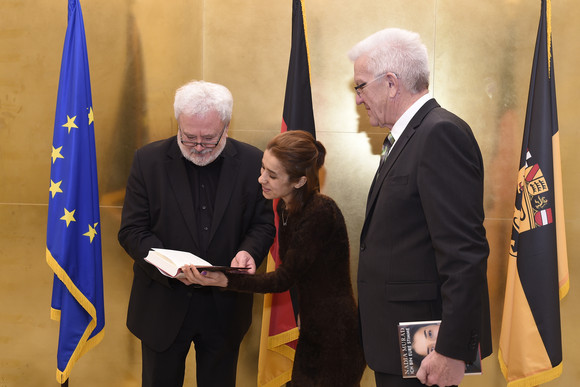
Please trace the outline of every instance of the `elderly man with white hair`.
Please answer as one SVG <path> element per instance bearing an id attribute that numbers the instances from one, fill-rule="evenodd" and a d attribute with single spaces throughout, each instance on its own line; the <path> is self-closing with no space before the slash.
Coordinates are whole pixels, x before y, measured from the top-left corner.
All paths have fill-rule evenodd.
<path id="1" fill-rule="evenodd" d="M 221 85 L 195 80 L 178 89 L 175 96 L 174 108 L 177 121 L 177 135 L 149 144 L 136 151 L 127 185 L 120 230 L 118 236 L 120 243 L 134 261 L 134 276 L 128 310 L 127 327 L 142 343 L 142 386 L 183 386 L 186 358 L 192 342 L 195 346 L 197 387 L 235 387 L 239 346 L 251 323 L 252 313 L 252 294 L 197 287 L 185 278 L 177 279 L 168 277 L 144 260 L 151 248 L 163 248 L 191 252 L 214 265 L 244 267 L 253 274 L 267 254 L 275 234 L 272 203 L 263 197 L 259 179 L 262 153 L 259 149 L 228 137 L 228 129 L 232 113 L 233 99 L 228 89 Z"/>
<path id="2" fill-rule="evenodd" d="M 360 241 L 358 280 L 359 307 L 364 351 L 369 367 L 374 370 L 377 386 L 457 385 L 462 380 L 466 364 L 474 361 L 479 347 L 483 358 L 491 353 L 489 302 L 486 271 L 489 249 L 483 224 L 483 163 L 480 149 L 468 124 L 452 113 L 442 108 L 429 94 L 429 66 L 427 52 L 417 33 L 391 28 L 375 33 L 354 46 L 348 54 L 354 65 L 356 103 L 365 107 L 371 125 L 385 128 L 386 136 L 380 163 L 370 189 Z M 397 327 L 400 322 L 442 320 L 434 348 L 422 362 L 416 379 L 403 379 Z"/>

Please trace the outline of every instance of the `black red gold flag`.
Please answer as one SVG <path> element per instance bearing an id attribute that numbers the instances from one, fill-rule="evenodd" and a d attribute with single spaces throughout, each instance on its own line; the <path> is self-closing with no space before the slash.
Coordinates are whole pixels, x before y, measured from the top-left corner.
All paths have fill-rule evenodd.
<path id="1" fill-rule="evenodd" d="M 297 339 L 299 334 L 296 319 L 297 312 L 294 307 L 290 290 L 282 293 L 265 294 L 264 300 L 258 374 L 258 387 L 276 387 L 281 386 L 290 381 Z M 292 31 L 291 48 L 285 95 L 281 133 L 290 130 L 304 130 L 309 132 L 316 138 L 310 80 L 310 72 L 306 26 L 302 0 L 292 0 Z M 267 271 L 273 271 L 281 263 L 278 254 L 278 244 L 276 238 L 268 256 Z M 279 219 L 276 214 L 275 223 L 278 228 Z M 278 201 L 273 202 L 275 210 Z"/>
<path id="2" fill-rule="evenodd" d="M 304 130 L 310 132 L 316 139 L 312 99 L 310 77 L 310 70 L 306 23 L 303 10 L 303 0 L 293 0 L 292 25 L 292 40 L 283 112 L 283 119 L 281 131 L 292 130 Z"/>

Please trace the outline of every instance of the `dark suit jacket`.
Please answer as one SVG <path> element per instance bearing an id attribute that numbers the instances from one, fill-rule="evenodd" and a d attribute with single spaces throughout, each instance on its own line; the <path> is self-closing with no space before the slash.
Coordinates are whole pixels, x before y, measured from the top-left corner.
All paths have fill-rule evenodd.
<path id="1" fill-rule="evenodd" d="M 418 111 L 393 147 L 369 193 L 365 220 L 361 234 L 358 276 L 359 305 L 365 357 L 370 367 L 375 371 L 393 374 L 401 374 L 397 324 L 404 321 L 442 320 L 436 350 L 446 356 L 470 362 L 474 360 L 478 342 L 481 342 L 482 358 L 491 353 L 491 340 L 486 272 L 489 247 L 485 236 L 483 202 L 483 164 L 480 150 L 469 126 L 458 117 L 440 107 L 432 98 Z"/>
<path id="2" fill-rule="evenodd" d="M 191 295 L 196 289 L 161 275 L 157 269 L 143 260 L 151 248 L 156 247 L 188 251 L 200 256 L 215 265 L 229 266 L 236 253 L 241 250 L 249 252 L 255 260 L 257 265 L 261 263 L 272 243 L 275 231 L 271 201 L 264 199 L 258 179 L 260 172 L 262 153 L 259 149 L 229 138 L 222 153 L 223 159 L 217 191 L 207 257 L 200 252 L 192 194 L 183 158 L 176 141 L 176 136 L 147 145 L 136 152 L 128 181 L 120 230 L 118 236 L 120 243 L 134 260 L 134 279 L 129 303 L 127 327 L 148 346 L 158 351 L 164 351 L 174 341 L 187 312 Z M 225 331 L 234 339 L 241 340 L 251 323 L 252 295 L 211 289 Z"/>

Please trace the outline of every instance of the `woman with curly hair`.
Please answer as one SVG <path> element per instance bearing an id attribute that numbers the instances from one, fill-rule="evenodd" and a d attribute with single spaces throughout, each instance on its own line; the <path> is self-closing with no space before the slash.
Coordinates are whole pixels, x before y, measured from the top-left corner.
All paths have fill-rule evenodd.
<path id="1" fill-rule="evenodd" d="M 263 155 L 261 173 L 258 180 L 267 199 L 278 199 L 277 212 L 280 220 L 278 233 L 280 265 L 275 271 L 254 275 L 238 273 L 199 272 L 192 266 L 183 268 L 187 278 L 193 283 L 201 285 L 218 286 L 237 291 L 266 293 L 283 292 L 293 287 L 297 290 L 300 331 L 295 356 L 291 383 L 292 387 L 337 386 L 359 386 L 362 375 L 366 366 L 361 344 L 357 308 L 353 293 L 350 275 L 349 244 L 346 226 L 342 213 L 333 199 L 320 193 L 319 170 L 323 165 L 326 153 L 324 146 L 306 131 L 290 131 L 279 134 L 269 142 Z"/>

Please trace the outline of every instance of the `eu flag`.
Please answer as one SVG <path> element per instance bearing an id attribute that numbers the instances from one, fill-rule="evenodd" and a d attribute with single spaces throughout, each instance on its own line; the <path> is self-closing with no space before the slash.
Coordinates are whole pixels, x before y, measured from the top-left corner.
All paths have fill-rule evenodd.
<path id="1" fill-rule="evenodd" d="M 542 0 L 541 13 L 533 63 L 519 169 L 505 297 L 498 356 L 501 369 L 510 387 L 538 386 L 560 376 L 563 367 L 559 301 L 566 295 L 569 285 L 562 191 L 559 130 L 557 117 L 554 66 L 552 51 L 550 0 Z"/>
<path id="2" fill-rule="evenodd" d="M 92 103 L 88 59 L 81 6 L 78 0 L 68 0 L 68 22 L 62 58 L 53 136 L 48 211 L 46 261 L 54 272 L 54 278 L 51 308 L 51 318 L 60 321 L 60 329 L 57 356 L 57 381 L 62 384 L 67 380 L 76 361 L 85 353 L 101 341 L 104 335 L 104 309 L 100 217 Z"/>

